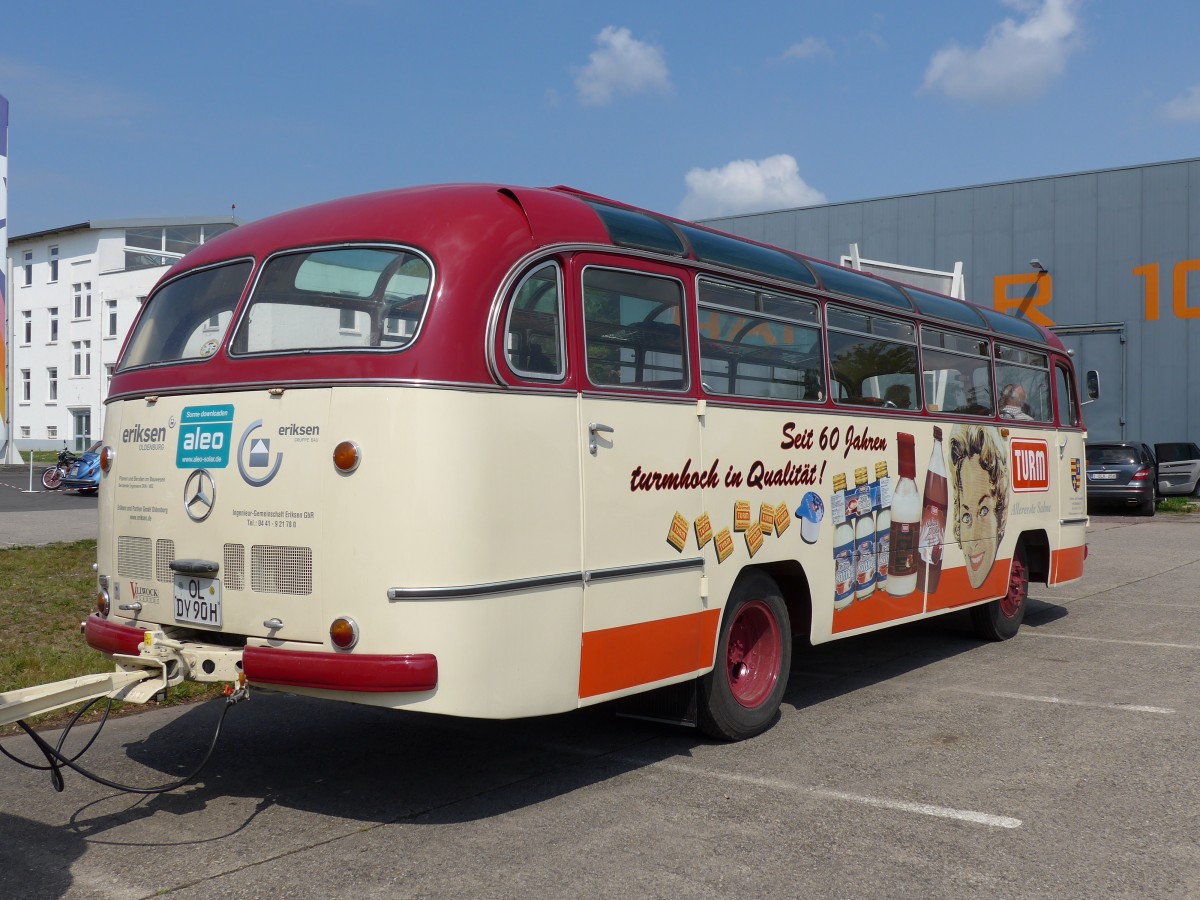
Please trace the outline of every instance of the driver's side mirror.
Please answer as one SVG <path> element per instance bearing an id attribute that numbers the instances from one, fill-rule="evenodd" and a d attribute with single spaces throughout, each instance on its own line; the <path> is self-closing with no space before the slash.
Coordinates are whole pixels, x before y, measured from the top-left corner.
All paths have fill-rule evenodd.
<path id="1" fill-rule="evenodd" d="M 1100 395 L 1100 380 L 1098 370 L 1087 370 L 1085 378 L 1087 395 L 1090 401 L 1098 399 Z"/>

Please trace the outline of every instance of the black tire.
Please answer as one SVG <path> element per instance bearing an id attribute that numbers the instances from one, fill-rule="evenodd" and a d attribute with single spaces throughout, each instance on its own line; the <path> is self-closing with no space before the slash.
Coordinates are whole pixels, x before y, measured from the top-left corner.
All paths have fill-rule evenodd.
<path id="1" fill-rule="evenodd" d="M 60 487 L 63 475 L 61 468 L 57 466 L 52 466 L 44 471 L 41 478 L 43 486 L 46 490 L 56 490 Z"/>
<path id="2" fill-rule="evenodd" d="M 723 614 L 713 670 L 698 680 L 698 725 L 705 734 L 718 739 L 734 741 L 749 738 L 767 729 L 776 720 L 780 703 L 786 690 L 792 652 L 791 629 L 787 608 L 773 579 L 761 572 L 750 572 L 739 578 L 731 593 Z"/>
<path id="3" fill-rule="evenodd" d="M 1001 641 L 1012 638 L 1018 632 L 1026 610 L 1028 597 L 1029 577 L 1026 552 L 1022 544 L 1018 544 L 1010 569 L 1009 588 L 1006 596 L 971 609 L 972 623 L 978 635 L 986 640 Z"/>
<path id="4" fill-rule="evenodd" d="M 1141 516 L 1151 517 L 1156 514 L 1156 499 L 1152 493 L 1139 506 L 1138 511 Z"/>

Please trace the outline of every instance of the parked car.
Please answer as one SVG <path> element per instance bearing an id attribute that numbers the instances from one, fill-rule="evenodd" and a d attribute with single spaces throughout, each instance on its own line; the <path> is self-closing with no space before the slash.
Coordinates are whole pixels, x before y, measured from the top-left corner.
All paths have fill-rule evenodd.
<path id="1" fill-rule="evenodd" d="M 1156 456 L 1144 442 L 1088 442 L 1086 446 L 1088 504 L 1110 503 L 1136 507 L 1140 515 L 1153 516 L 1156 510 Z"/>
<path id="2" fill-rule="evenodd" d="M 99 454 L 103 442 L 96 442 L 73 463 L 68 473 L 61 481 L 61 490 L 73 490 L 82 493 L 93 494 L 98 492 L 100 477 Z"/>
<path id="3" fill-rule="evenodd" d="M 1163 495 L 1195 494 L 1200 484 L 1200 448 L 1193 442 L 1155 443 L 1155 454 L 1159 464 L 1157 481 L 1159 493 Z"/>

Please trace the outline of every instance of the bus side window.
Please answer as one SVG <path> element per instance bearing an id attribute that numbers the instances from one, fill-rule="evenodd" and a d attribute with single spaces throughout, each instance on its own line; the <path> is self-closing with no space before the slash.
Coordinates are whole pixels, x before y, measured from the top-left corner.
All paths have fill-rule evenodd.
<path id="1" fill-rule="evenodd" d="M 835 386 L 833 398 L 839 404 L 869 406 L 911 410 L 920 408 L 920 397 L 915 326 L 902 320 L 828 304 L 826 308 L 830 367 Z"/>
<path id="2" fill-rule="evenodd" d="M 701 279 L 699 283 L 698 325 L 703 386 L 711 393 L 818 402 L 825 400 L 822 382 L 824 363 L 820 334 L 818 305 L 810 300 Z"/>
<path id="3" fill-rule="evenodd" d="M 589 266 L 583 272 L 585 334 L 588 378 L 594 385 L 666 390 L 684 390 L 687 386 L 684 351 L 682 302 L 683 286 L 677 279 Z"/>
<path id="4" fill-rule="evenodd" d="M 515 290 L 509 309 L 505 335 L 505 350 L 508 364 L 515 373 L 538 379 L 561 379 L 565 374 L 562 325 L 563 295 L 560 268 L 552 262 L 541 266 L 526 276 Z"/>
<path id="5" fill-rule="evenodd" d="M 1052 423 L 1054 418 L 1050 390 L 1049 358 L 1047 354 L 998 342 L 995 346 L 996 382 L 1000 397 L 1000 417 L 1044 423 Z"/>
<path id="6" fill-rule="evenodd" d="M 922 350 L 927 410 L 938 412 L 971 415 L 992 415 L 994 411 L 990 349 L 988 340 L 931 328 L 922 327 Z"/>

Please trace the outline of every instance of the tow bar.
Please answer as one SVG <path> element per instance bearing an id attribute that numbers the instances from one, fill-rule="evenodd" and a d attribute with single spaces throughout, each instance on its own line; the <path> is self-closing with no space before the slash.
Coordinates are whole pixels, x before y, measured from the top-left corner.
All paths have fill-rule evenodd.
<path id="1" fill-rule="evenodd" d="M 67 767 L 103 785 L 131 793 L 154 794 L 173 790 L 193 780 L 211 757 L 226 713 L 231 706 L 249 697 L 249 692 L 240 667 L 241 650 L 192 644 L 169 639 L 162 631 L 146 631 L 138 654 L 110 654 L 117 666 L 113 672 L 91 675 L 0 693 L 0 726 L 16 723 L 26 732 L 46 758 L 47 765 L 34 764 L 18 758 L 0 746 L 0 752 L 27 767 L 50 771 L 55 790 L 63 791 L 62 768 Z M 62 748 L 71 729 L 86 710 L 100 700 L 133 702 L 143 704 L 189 677 L 198 681 L 226 681 L 224 706 L 207 753 L 197 767 L 182 779 L 155 788 L 142 788 L 115 783 L 79 766 L 76 761 L 90 746 L 107 720 L 107 709 L 94 735 L 76 756 L 69 758 L 62 754 Z M 55 710 L 81 702 L 85 704 L 66 725 L 56 745 L 52 747 L 23 721 L 30 716 Z"/>

